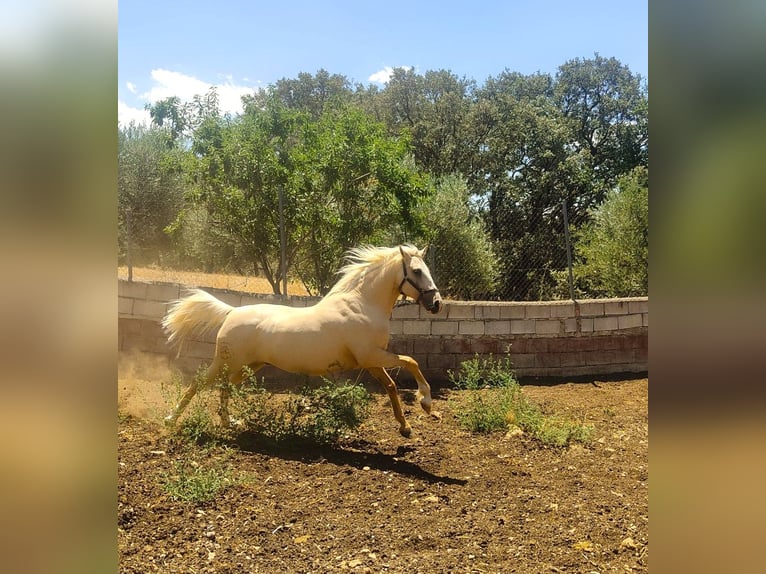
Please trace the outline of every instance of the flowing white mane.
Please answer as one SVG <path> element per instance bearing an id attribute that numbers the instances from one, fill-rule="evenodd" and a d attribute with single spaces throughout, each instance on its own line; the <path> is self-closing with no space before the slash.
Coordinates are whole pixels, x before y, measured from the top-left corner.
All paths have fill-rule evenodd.
<path id="1" fill-rule="evenodd" d="M 345 256 L 345 264 L 338 272 L 340 278 L 327 295 L 350 292 L 367 273 L 382 270 L 385 265 L 397 259 L 399 252 L 399 247 L 386 247 L 362 246 L 348 250 Z M 411 256 L 419 255 L 419 250 L 411 244 L 404 244 L 401 248 Z"/>

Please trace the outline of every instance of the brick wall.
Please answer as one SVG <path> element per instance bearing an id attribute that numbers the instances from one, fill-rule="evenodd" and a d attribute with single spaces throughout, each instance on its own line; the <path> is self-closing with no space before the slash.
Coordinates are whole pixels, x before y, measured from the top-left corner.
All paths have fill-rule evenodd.
<path id="1" fill-rule="evenodd" d="M 461 362 L 479 354 L 502 354 L 509 350 L 518 377 L 569 377 L 648 372 L 648 297 L 636 298 L 542 302 L 475 302 L 447 301 L 441 314 L 432 315 L 415 304 L 394 308 L 390 325 L 391 339 L 389 350 L 416 358 L 428 380 L 435 383 L 447 381 L 447 369 L 457 369 Z M 180 297 L 183 287 L 175 284 L 120 281 L 118 287 L 119 305 L 118 342 L 121 353 L 133 350 L 161 354 L 171 353 L 159 324 L 167 309 L 168 303 Z M 293 296 L 283 299 L 270 295 L 259 295 L 216 289 L 205 289 L 220 299 L 234 306 L 266 302 L 296 306 L 312 305 L 319 299 Z M 183 371 L 195 371 L 202 362 L 209 362 L 214 352 L 214 336 L 185 345 L 181 356 L 173 361 Z M 263 374 L 285 378 L 284 374 L 274 369 Z M 398 378 L 407 380 L 408 375 L 402 372 Z"/>

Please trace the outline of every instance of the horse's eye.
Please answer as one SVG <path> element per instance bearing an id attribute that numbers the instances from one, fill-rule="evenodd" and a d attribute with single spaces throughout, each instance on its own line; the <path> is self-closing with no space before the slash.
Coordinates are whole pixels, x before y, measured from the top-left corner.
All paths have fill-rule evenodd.
<path id="1" fill-rule="evenodd" d="M 416 276 L 421 276 L 422 274 L 422 270 L 418 268 L 416 269 L 413 270 L 413 271 Z"/>

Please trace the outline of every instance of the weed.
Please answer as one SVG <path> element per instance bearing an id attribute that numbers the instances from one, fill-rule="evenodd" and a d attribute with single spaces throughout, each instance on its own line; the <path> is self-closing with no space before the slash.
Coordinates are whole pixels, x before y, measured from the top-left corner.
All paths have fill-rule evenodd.
<path id="1" fill-rule="evenodd" d="M 215 428 L 209 403 L 209 397 L 205 397 L 202 393 L 198 393 L 187 407 L 185 415 L 179 421 L 175 435 L 184 441 L 200 445 L 207 444 L 215 440 L 216 436 Z M 205 367 L 200 367 L 195 376 L 195 383 L 202 389 L 205 384 Z M 182 394 L 180 378 L 174 381 L 175 393 L 177 397 L 173 404 L 175 404 Z M 168 393 L 167 389 L 162 391 Z"/>
<path id="2" fill-rule="evenodd" d="M 462 362 L 459 374 L 454 373 L 451 369 L 447 372 L 450 383 L 456 388 L 467 390 L 476 390 L 484 388 L 506 388 L 514 385 L 518 387 L 509 355 L 499 359 L 490 354 L 483 357 L 477 354 L 470 360 Z"/>
<path id="3" fill-rule="evenodd" d="M 166 474 L 164 488 L 173 499 L 196 504 L 211 500 L 231 481 L 226 474 L 215 469 L 204 469 L 197 465 L 180 461 L 176 463 L 175 474 L 171 476 Z"/>
<path id="4" fill-rule="evenodd" d="M 196 401 L 189 406 L 188 413 L 180 422 L 175 433 L 184 440 L 199 445 L 203 445 L 209 443 L 215 439 L 215 430 L 213 421 L 210 413 L 204 404 Z"/>
<path id="5" fill-rule="evenodd" d="M 371 397 L 363 386 L 349 383 L 339 384 L 323 379 L 323 385 L 315 389 L 305 385 L 298 393 L 285 398 L 276 396 L 266 391 L 250 372 L 239 389 L 233 389 L 232 402 L 234 416 L 243 422 L 244 429 L 274 443 L 295 442 L 305 442 L 317 444 L 326 444 L 334 442 L 345 432 L 358 428 L 368 415 Z"/>
<path id="6" fill-rule="evenodd" d="M 476 355 L 472 360 L 462 362 L 459 376 L 449 371 L 449 378 L 455 387 L 467 391 L 457 398 L 452 400 L 452 408 L 461 427 L 472 432 L 483 433 L 505 430 L 514 426 L 521 428 L 524 432 L 546 444 L 563 446 L 572 441 L 590 442 L 593 427 L 573 422 L 556 415 L 550 416 L 543 414 L 540 408 L 524 396 L 512 370 L 510 360 L 507 356 L 499 360 L 490 355 L 484 358 Z"/>

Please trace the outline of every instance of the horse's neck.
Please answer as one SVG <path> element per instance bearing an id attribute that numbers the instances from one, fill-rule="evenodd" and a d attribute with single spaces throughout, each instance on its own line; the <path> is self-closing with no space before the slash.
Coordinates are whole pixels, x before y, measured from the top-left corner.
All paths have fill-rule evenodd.
<path id="1" fill-rule="evenodd" d="M 367 304 L 377 308 L 389 316 L 399 295 L 399 291 L 396 286 L 396 267 L 390 264 L 375 272 L 367 274 L 362 278 L 358 288 L 353 291 L 359 294 L 361 298 L 365 300 Z"/>

